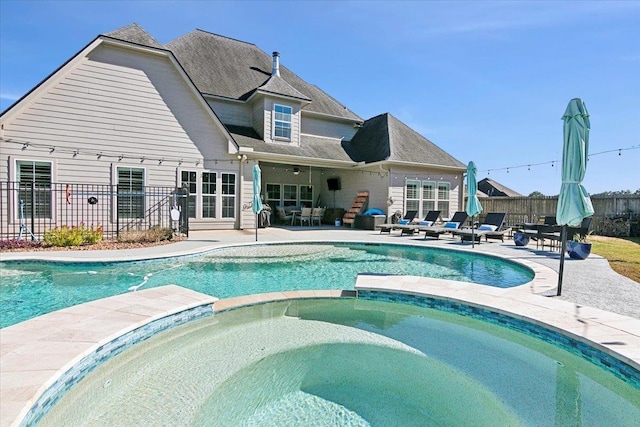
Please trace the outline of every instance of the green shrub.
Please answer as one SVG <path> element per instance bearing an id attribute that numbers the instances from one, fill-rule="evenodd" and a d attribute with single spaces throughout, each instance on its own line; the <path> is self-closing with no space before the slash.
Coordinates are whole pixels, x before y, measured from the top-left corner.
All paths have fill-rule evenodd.
<path id="1" fill-rule="evenodd" d="M 101 225 L 94 229 L 93 226 L 90 228 L 86 228 L 83 223 L 78 226 L 74 226 L 70 227 L 66 226 L 59 227 L 49 230 L 44 233 L 43 240 L 46 245 L 51 246 L 67 247 L 70 246 L 79 246 L 85 244 L 93 244 L 103 239 L 102 238 L 103 233 Z"/>

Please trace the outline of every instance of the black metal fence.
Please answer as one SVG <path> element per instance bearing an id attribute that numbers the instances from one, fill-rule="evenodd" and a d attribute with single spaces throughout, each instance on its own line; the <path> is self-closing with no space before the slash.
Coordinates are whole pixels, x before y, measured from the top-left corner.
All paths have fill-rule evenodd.
<path id="1" fill-rule="evenodd" d="M 116 239 L 125 231 L 142 231 L 157 227 L 169 228 L 188 236 L 188 215 L 181 215 L 187 211 L 188 189 L 169 187 L 144 187 L 136 189 L 115 185 L 79 184 L 50 184 L 30 183 L 26 185 L 15 182 L 0 182 L 0 240 L 23 239 L 41 240 L 46 231 L 61 227 L 70 227 L 101 228 L 105 239 Z"/>

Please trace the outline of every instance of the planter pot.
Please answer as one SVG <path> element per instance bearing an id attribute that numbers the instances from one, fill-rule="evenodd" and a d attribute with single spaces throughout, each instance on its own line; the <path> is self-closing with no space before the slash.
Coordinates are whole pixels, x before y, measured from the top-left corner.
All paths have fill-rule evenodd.
<path id="1" fill-rule="evenodd" d="M 527 235 L 523 233 L 517 232 L 513 234 L 513 239 L 516 246 L 527 246 L 527 245 L 530 241 L 530 236 Z"/>
<path id="2" fill-rule="evenodd" d="M 571 241 L 567 241 L 567 252 L 570 258 L 575 259 L 585 259 L 590 255 L 591 249 L 592 244 L 590 243 Z"/>

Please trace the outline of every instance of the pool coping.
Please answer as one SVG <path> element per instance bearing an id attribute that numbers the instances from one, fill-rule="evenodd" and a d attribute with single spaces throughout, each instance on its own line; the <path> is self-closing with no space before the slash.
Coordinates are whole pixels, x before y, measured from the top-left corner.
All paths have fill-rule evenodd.
<path id="1" fill-rule="evenodd" d="M 217 298 L 175 285 L 168 285 L 114 296 L 85 303 L 47 314 L 4 328 L 0 329 L 0 426 L 19 426 L 32 407 L 59 379 L 84 359 L 112 343 L 118 338 L 159 320 L 200 307 L 210 307 L 211 314 Z"/>

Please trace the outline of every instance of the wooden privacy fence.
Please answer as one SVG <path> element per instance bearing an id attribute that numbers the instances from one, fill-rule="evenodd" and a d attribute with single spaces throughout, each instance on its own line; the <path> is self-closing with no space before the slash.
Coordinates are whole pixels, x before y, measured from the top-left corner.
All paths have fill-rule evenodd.
<path id="1" fill-rule="evenodd" d="M 640 195 L 622 195 L 620 196 L 592 196 L 591 198 L 595 213 L 594 214 L 591 229 L 595 234 L 610 236 L 627 237 L 640 235 Z M 558 196 L 549 196 L 547 197 L 492 197 L 480 199 L 483 209 L 483 214 L 490 212 L 507 212 L 506 222 L 511 226 L 527 222 L 537 222 L 548 215 L 556 215 Z"/>

